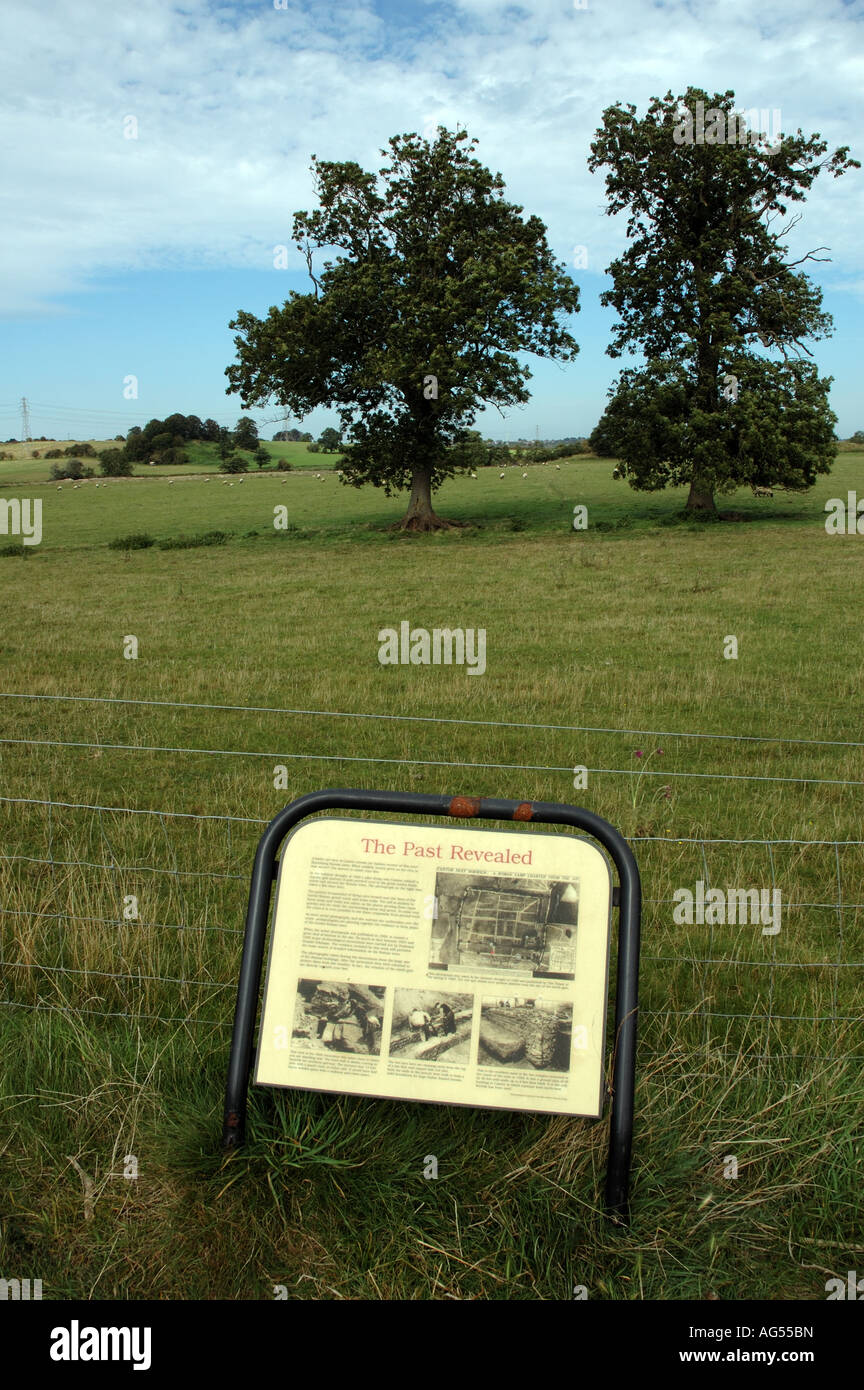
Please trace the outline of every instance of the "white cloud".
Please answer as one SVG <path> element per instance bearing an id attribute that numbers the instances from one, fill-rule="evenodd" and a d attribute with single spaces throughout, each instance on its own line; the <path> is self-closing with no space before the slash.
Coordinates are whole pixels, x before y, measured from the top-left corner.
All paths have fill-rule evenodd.
<path id="1" fill-rule="evenodd" d="M 271 266 L 273 245 L 290 242 L 292 213 L 314 205 L 309 156 L 354 160 L 375 169 L 388 136 L 439 119 L 452 126 L 458 117 L 480 141 L 477 157 L 504 175 L 509 196 L 546 221 L 555 252 L 568 262 L 573 244 L 587 245 L 591 269 L 603 267 L 623 245 L 623 221 L 605 218 L 603 180 L 586 169 L 589 145 L 605 107 L 620 99 L 644 108 L 649 97 L 697 83 L 712 91 L 734 88 L 740 107 L 781 108 L 784 129 L 819 130 L 831 145 L 853 143 L 861 122 L 862 61 L 854 56 L 861 25 L 840 1 L 772 0 L 733 13 L 700 0 L 652 4 L 642 0 L 589 0 L 588 10 L 574 10 L 567 0 L 533 0 L 524 7 L 488 0 L 395 7 L 315 0 L 279 11 L 266 2 L 221 6 L 186 0 L 182 9 L 163 0 L 118 7 L 106 0 L 39 4 L 6 0 L 0 19 L 0 43 L 5 51 L 3 220 L 6 230 L 0 255 L 0 299 L 5 313 L 50 311 L 62 294 L 83 288 L 93 274 L 153 266 Z M 864 274 L 860 237 L 864 206 L 864 179 L 849 174 L 841 180 L 817 179 L 790 245 L 796 253 L 821 243 L 832 246 L 833 266 L 814 272 L 844 288 Z M 138 139 L 123 139 L 124 116 L 138 122 Z"/>

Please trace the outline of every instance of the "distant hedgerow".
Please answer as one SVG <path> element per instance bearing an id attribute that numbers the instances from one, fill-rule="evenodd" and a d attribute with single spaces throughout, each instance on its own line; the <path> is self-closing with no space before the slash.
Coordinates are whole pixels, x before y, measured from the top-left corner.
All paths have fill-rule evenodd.
<path id="1" fill-rule="evenodd" d="M 156 544 L 155 539 L 146 533 L 133 533 L 126 536 L 117 538 L 108 543 L 109 548 L 117 550 L 132 550 L 149 548 Z"/>
<path id="2" fill-rule="evenodd" d="M 230 533 L 214 530 L 197 536 L 180 536 L 166 539 L 157 543 L 161 550 L 185 549 L 224 544 L 228 538 Z"/>

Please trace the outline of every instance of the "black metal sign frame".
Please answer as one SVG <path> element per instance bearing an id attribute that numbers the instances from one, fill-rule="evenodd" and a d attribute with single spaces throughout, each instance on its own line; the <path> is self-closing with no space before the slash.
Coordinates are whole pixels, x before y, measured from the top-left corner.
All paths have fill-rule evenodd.
<path id="1" fill-rule="evenodd" d="M 609 823 L 588 810 L 567 804 L 354 789 L 326 789 L 302 796 L 289 804 L 270 822 L 259 842 L 252 874 L 228 1072 L 222 1139 L 223 1149 L 230 1150 L 243 1144 L 254 1027 L 258 1008 L 265 943 L 278 851 L 288 832 L 302 819 L 330 809 L 364 810 L 466 819 L 482 819 L 566 825 L 587 832 L 605 848 L 619 872 L 619 888 L 613 892 L 613 904 L 619 907 L 618 948 L 615 1009 L 615 1038 L 612 1062 L 610 1131 L 605 1198 L 606 1215 L 619 1223 L 629 1221 L 628 1191 L 633 1127 L 641 906 L 641 884 L 637 862 L 625 838 Z"/>

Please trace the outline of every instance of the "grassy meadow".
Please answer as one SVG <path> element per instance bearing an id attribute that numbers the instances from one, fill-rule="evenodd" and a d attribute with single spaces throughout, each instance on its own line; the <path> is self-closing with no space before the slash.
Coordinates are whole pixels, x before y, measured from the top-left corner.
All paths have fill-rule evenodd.
<path id="1" fill-rule="evenodd" d="M 595 1299 L 824 1299 L 826 1279 L 864 1266 L 861 1196 L 864 914 L 860 611 L 864 596 L 864 538 L 825 534 L 825 500 L 864 490 L 864 451 L 840 450 L 834 472 L 806 494 L 724 497 L 716 524 L 682 519 L 684 490 L 642 495 L 611 479 L 612 461 L 586 458 L 450 480 L 436 496 L 438 513 L 465 523 L 458 531 L 410 537 L 391 529 L 406 500 L 340 484 L 332 456 L 271 444 L 297 471 L 219 476 L 215 457 L 126 479 L 48 483 L 48 463 L 22 454 L 0 463 L 0 498 L 41 497 L 43 540 L 32 548 L 0 534 L 4 622 L 0 639 L 0 1040 L 0 1273 L 43 1280 L 43 1298 L 271 1299 L 278 1284 L 294 1299 L 569 1299 L 578 1283 Z M 330 785 L 579 802 L 613 822 L 634 843 L 645 891 L 631 1227 L 616 1231 L 599 1214 L 608 1123 L 300 1093 L 252 1092 L 247 1146 L 225 1161 L 217 1145 L 249 875 L 262 825 L 295 796 Z M 783 930 L 674 925 L 672 893 L 702 880 L 712 886 L 781 888 Z M 485 628 L 488 668 L 380 666 L 377 633 L 406 619 L 414 626 Z M 572 530 L 575 504 L 588 507 L 588 530 Z M 423 1179 L 425 1155 L 438 1156 L 438 1181 Z M 276 766 L 288 766 L 289 790 L 274 789 Z M 573 790 L 574 766 L 588 767 L 587 788 Z M 138 1180 L 123 1178 L 126 1155 L 137 1156 Z M 138 898 L 139 920 L 123 918 L 127 896 Z M 723 1178 L 728 1154 L 738 1156 L 738 1179 Z M 727 637 L 737 637 L 738 659 L 723 658 Z M 287 507 L 288 530 L 273 527 L 278 506 Z M 110 548 L 131 535 L 143 548 Z"/>

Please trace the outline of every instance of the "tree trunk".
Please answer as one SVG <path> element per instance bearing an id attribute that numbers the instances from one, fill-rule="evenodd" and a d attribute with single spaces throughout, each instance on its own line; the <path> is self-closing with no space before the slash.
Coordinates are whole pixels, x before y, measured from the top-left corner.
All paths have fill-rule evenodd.
<path id="1" fill-rule="evenodd" d="M 687 510 L 705 514 L 716 515 L 716 509 L 712 489 L 709 484 L 694 476 L 691 480 L 690 490 L 686 506 Z"/>
<path id="2" fill-rule="evenodd" d="M 458 524 L 440 517 L 433 511 L 431 495 L 431 469 L 415 468 L 412 474 L 412 487 L 408 508 L 404 516 L 397 525 L 398 529 L 417 532 L 426 532 L 441 529 L 454 529 Z"/>

